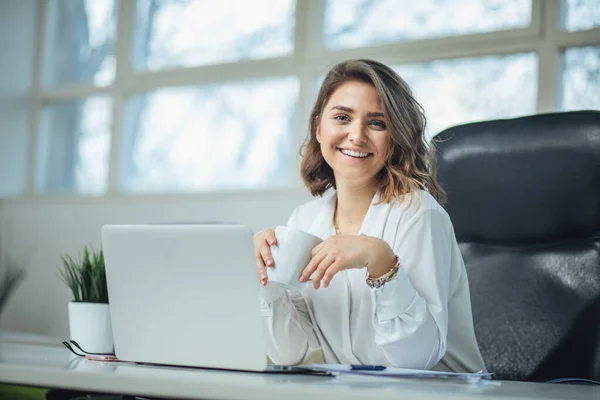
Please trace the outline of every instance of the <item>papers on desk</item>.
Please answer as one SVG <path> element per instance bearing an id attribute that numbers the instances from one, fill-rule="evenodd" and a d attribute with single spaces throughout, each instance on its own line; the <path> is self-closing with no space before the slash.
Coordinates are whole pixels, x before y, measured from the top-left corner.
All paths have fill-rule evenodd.
<path id="1" fill-rule="evenodd" d="M 438 371 L 409 369 L 389 367 L 383 369 L 370 366 L 361 367 L 344 364 L 312 364 L 300 366 L 310 371 L 329 372 L 338 375 L 357 375 L 378 377 L 397 378 L 426 379 L 437 379 L 450 380 L 467 381 L 478 380 L 482 378 L 492 378 L 490 373 L 481 371 L 476 373 L 459 373 Z"/>

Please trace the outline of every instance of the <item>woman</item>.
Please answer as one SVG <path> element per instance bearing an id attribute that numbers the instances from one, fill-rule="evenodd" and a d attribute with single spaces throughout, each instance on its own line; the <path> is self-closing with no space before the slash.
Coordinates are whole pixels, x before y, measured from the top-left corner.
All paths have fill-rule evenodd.
<path id="1" fill-rule="evenodd" d="M 321 350 L 325 363 L 368 364 L 462 372 L 473 372 L 485 369 L 474 334 L 467 276 L 450 219 L 441 206 L 443 192 L 435 179 L 435 158 L 429 153 L 425 138 L 425 116 L 407 84 L 389 67 L 371 60 L 350 60 L 334 66 L 326 76 L 310 118 L 310 131 L 301 168 L 303 180 L 313 195 L 322 197 L 294 209 L 287 225 L 320 236 L 324 241 L 313 249 L 312 258 L 299 280 L 306 281 L 312 275 L 313 283 L 301 291 L 284 289 L 267 283 L 266 268 L 274 266 L 270 249 L 277 241 L 272 230 L 256 233 L 255 240 L 258 273 L 261 284 L 261 309 L 267 333 L 268 355 L 277 364 L 299 364 L 314 351 Z"/>

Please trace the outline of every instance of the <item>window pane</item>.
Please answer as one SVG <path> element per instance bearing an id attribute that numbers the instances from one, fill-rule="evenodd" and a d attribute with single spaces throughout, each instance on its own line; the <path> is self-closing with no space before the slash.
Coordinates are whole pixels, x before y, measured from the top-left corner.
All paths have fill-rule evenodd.
<path id="1" fill-rule="evenodd" d="M 44 75 L 46 85 L 85 84 L 92 83 L 101 86 L 109 84 L 113 81 L 115 72 L 115 60 L 113 51 L 115 31 L 115 0 L 61 0 L 48 2 L 49 8 L 47 24 Z"/>
<path id="2" fill-rule="evenodd" d="M 297 103 L 298 83 L 296 78 L 289 77 L 266 80 L 238 82 L 190 87 L 161 89 L 154 92 L 133 97 L 128 104 L 126 127 L 128 134 L 127 155 L 123 182 L 126 190 L 138 192 L 193 191 L 201 190 L 276 187 L 289 185 L 295 166 L 294 112 Z"/>
<path id="3" fill-rule="evenodd" d="M 257 59 L 290 54 L 293 49 L 293 35 L 295 19 L 295 0 L 162 0 L 138 0 L 135 32 L 134 61 L 136 68 L 147 69 L 158 69 L 179 66 L 204 65 L 248 59 Z"/>
<path id="4" fill-rule="evenodd" d="M 108 160 L 110 141 L 111 104 L 109 99 L 105 97 L 93 97 L 88 99 L 52 103 L 44 107 L 42 114 L 40 140 L 41 163 L 38 176 L 38 188 L 43 191 L 62 191 L 86 193 L 103 193 L 106 187 L 108 171 Z"/>
<path id="5" fill-rule="evenodd" d="M 325 9 L 324 42 L 328 48 L 341 48 L 358 47 L 389 42 L 471 34 L 529 27 L 531 16 L 531 0 L 525 0 L 361 0 L 327 0 Z"/>
<path id="6" fill-rule="evenodd" d="M 591 109 L 600 110 L 600 46 L 596 47 L 592 47 L 574 48 L 566 50 L 563 57 L 562 87 L 561 110 L 574 110 Z"/>
<path id="7" fill-rule="evenodd" d="M 420 64 L 401 66 L 394 68 L 407 82 L 413 90 L 417 99 L 425 109 L 428 122 L 428 132 L 430 137 L 451 126 L 474 121 L 518 116 L 536 113 L 537 77 L 537 56 L 532 53 L 439 61 Z"/>
<path id="8" fill-rule="evenodd" d="M 597 0 L 562 0 L 562 24 L 564 29 L 571 31 L 585 30 L 600 26 L 600 2 Z"/>

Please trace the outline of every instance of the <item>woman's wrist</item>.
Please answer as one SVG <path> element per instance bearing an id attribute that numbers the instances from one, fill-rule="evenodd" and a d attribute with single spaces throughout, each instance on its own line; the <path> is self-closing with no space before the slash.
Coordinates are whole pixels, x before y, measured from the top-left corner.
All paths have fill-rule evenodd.
<path id="1" fill-rule="evenodd" d="M 368 276 L 372 279 L 376 279 L 388 273 L 396 264 L 397 258 L 390 246 L 384 241 L 378 238 L 373 237 L 369 238 L 370 242 L 368 247 L 368 254 L 366 266 L 368 272 Z"/>

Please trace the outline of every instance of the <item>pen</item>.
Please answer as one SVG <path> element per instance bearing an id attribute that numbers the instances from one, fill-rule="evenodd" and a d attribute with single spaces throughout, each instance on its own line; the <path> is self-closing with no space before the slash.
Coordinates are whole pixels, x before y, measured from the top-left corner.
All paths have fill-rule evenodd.
<path id="1" fill-rule="evenodd" d="M 351 370 L 368 371 L 382 371 L 386 369 L 386 367 L 381 365 L 350 365 L 351 369 Z"/>

